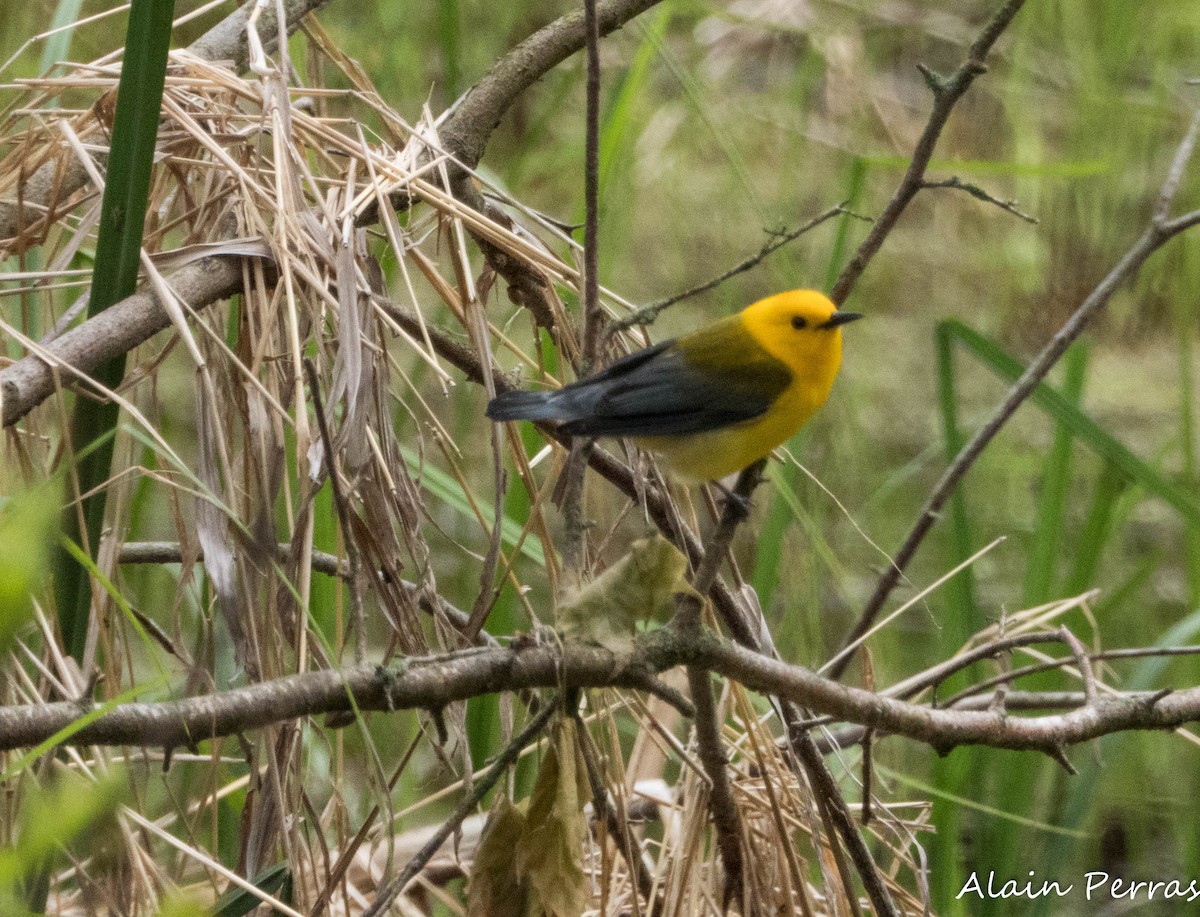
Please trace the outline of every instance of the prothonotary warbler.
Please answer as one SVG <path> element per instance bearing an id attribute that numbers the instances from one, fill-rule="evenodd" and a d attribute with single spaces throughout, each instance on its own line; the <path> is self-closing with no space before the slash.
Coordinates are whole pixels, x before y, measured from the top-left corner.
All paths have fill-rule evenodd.
<path id="1" fill-rule="evenodd" d="M 827 399 L 842 359 L 842 325 L 860 318 L 861 314 L 839 311 L 833 302 L 817 290 L 794 290 L 764 298 L 739 313 L 682 336 L 630 354 L 593 375 L 553 391 L 511 391 L 500 395 L 487 406 L 487 416 L 495 420 L 556 420 L 571 435 L 630 437 L 640 446 L 663 455 L 678 474 L 696 481 L 716 480 L 747 467 L 793 436 Z"/>

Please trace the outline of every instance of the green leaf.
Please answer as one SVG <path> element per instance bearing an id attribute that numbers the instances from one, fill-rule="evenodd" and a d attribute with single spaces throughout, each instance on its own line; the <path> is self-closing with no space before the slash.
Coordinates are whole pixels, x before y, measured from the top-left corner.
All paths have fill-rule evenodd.
<path id="1" fill-rule="evenodd" d="M 0 578 L 0 653 L 5 652 L 13 639 L 32 616 L 33 598 L 41 592 L 46 578 L 55 541 L 58 513 L 57 486 L 44 486 L 23 491 L 0 504 Z"/>
<path id="2" fill-rule="evenodd" d="M 658 533 L 652 536 L 635 541 L 628 552 L 599 576 L 562 604 L 558 610 L 558 621 L 564 639 L 597 643 L 616 653 L 629 652 L 638 621 L 647 620 L 655 616 L 675 594 L 692 590 L 686 581 L 687 561 L 683 554 Z"/>
<path id="3" fill-rule="evenodd" d="M 241 887 L 232 886 L 215 903 L 213 909 L 213 917 L 243 917 L 263 904 L 262 898 Z M 257 889 L 266 894 L 283 899 L 291 897 L 290 893 L 292 874 L 290 869 L 286 863 L 279 863 L 262 871 L 251 880 L 251 884 Z M 276 893 L 284 890 L 282 896 Z"/>

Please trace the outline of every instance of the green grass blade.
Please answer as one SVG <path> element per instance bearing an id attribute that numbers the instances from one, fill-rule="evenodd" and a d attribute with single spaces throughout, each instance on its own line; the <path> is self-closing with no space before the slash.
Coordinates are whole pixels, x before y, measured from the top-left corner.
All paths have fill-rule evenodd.
<path id="1" fill-rule="evenodd" d="M 1056 427 L 1054 441 L 1047 459 L 1037 503 L 1038 511 L 1033 543 L 1030 549 L 1023 595 L 1023 605 L 1029 607 L 1048 601 L 1053 586 L 1056 564 L 1064 530 L 1072 471 L 1073 439 L 1070 428 L 1060 421 Z M 1086 374 L 1088 354 L 1085 345 L 1077 344 L 1069 349 L 1064 360 L 1066 374 L 1062 389 L 1063 396 L 1075 407 L 1079 406 Z"/>
<path id="2" fill-rule="evenodd" d="M 263 903 L 260 897 L 238 886 L 231 886 L 213 905 L 212 917 L 243 917 L 256 909 Z M 292 873 L 287 863 L 280 863 L 265 869 L 249 881 L 259 891 L 290 904 Z"/>
<path id="3" fill-rule="evenodd" d="M 443 96 L 448 106 L 456 99 L 460 92 L 461 79 L 459 65 L 462 58 L 461 43 L 461 14 L 458 0 L 437 0 L 437 34 L 442 66 L 442 85 Z"/>
<path id="4" fill-rule="evenodd" d="M 450 476 L 427 463 L 423 463 L 419 455 L 409 447 L 401 446 L 401 453 L 413 476 L 432 496 L 466 517 L 476 519 L 475 511 L 459 483 Z M 545 558 L 540 544 L 535 537 L 527 537 L 521 542 L 523 527 L 516 519 L 506 516 L 501 521 L 503 542 L 511 548 L 520 543 L 521 553 L 541 566 L 545 566 Z M 479 510 L 488 526 L 494 524 L 491 504 L 479 504 Z"/>
<path id="5" fill-rule="evenodd" d="M 965 913 L 962 903 L 954 897 L 959 887 L 957 870 L 948 867 L 959 860 L 967 823 L 966 812 L 956 800 L 971 795 L 977 775 L 987 768 L 987 760 L 980 749 L 970 748 L 937 761 L 933 770 L 934 783 L 943 791 L 933 799 L 931 818 L 937 830 L 930 843 L 930 861 L 943 865 L 931 875 L 933 898 L 949 914 Z M 938 326 L 935 338 L 938 393 L 943 432 L 943 445 L 948 462 L 960 451 L 964 441 L 957 417 L 953 339 Z M 972 569 L 968 567 L 946 584 L 945 595 L 948 605 L 947 624 L 942 636 L 942 644 L 954 647 L 960 646 L 974 629 L 974 578 Z M 960 486 L 950 500 L 952 563 L 960 563 L 970 556 L 973 539 L 965 499 Z"/>
<path id="6" fill-rule="evenodd" d="M 1172 506 L 1192 525 L 1200 525 L 1200 497 L 1174 484 L 1146 462 L 1133 453 L 1089 416 L 1074 406 L 1056 390 L 1044 383 L 1039 383 L 1031 399 L 1056 420 L 1068 426 L 1076 438 L 1087 444 L 1092 451 L 1113 465 L 1145 490 Z M 1014 382 L 1025 369 L 1020 362 L 1008 354 L 992 340 L 957 321 L 950 320 L 939 325 L 939 335 L 944 334 L 967 347 L 986 365 L 1003 378 Z"/>
<path id="7" fill-rule="evenodd" d="M 673 15 L 669 6 L 662 6 L 646 19 L 637 20 L 644 36 L 628 67 L 616 79 L 610 102 L 604 115 L 598 140 L 600 171 L 599 196 L 602 202 L 617 165 L 623 161 L 631 138 L 639 126 L 633 114 L 633 109 L 638 100 L 644 96 L 652 72 L 650 67 L 658 48 L 664 40 Z"/>
<path id="8" fill-rule="evenodd" d="M 676 58 L 665 40 L 657 40 L 639 20 L 634 20 L 634 25 L 653 43 L 660 58 L 666 65 L 682 90 L 692 108 L 711 133 L 736 177 L 747 202 L 758 216 L 764 225 L 768 225 L 771 221 L 764 207 L 751 171 L 732 135 L 716 118 L 710 98 L 689 70 L 683 67 Z"/>
<path id="9" fill-rule="evenodd" d="M 91 318 L 135 291 L 173 16 L 173 0 L 133 0 L 129 16 L 124 61 L 120 76 L 88 312 Z M 80 493 L 86 493 L 103 484 L 110 474 L 113 438 L 119 410 L 115 402 L 96 405 L 80 400 L 75 407 L 71 432 L 72 447 L 80 450 L 100 438 L 104 442 L 76 464 Z M 75 659 L 82 659 L 87 634 L 92 590 L 85 570 L 64 552 L 56 554 L 56 599 L 64 646 Z M 106 492 L 101 489 L 83 502 L 82 514 L 86 536 L 80 531 L 79 514 L 71 506 L 66 513 L 64 531 L 69 540 L 85 544 L 93 554 L 97 549 L 105 508 Z M 124 376 L 125 360 L 123 355 L 100 365 L 92 376 L 107 388 L 115 388 Z"/>
<path id="10" fill-rule="evenodd" d="M 822 288 L 827 291 L 831 290 L 846 262 L 849 243 L 850 222 L 859 222 L 848 214 L 842 214 L 838 221 L 834 242 L 830 255 Z M 856 211 L 862 198 L 868 173 L 868 160 L 862 156 L 854 158 L 851 164 L 850 173 L 846 195 L 846 208 Z"/>
<path id="11" fill-rule="evenodd" d="M 952 803 L 990 817 L 1011 822 L 1022 827 L 1068 838 L 1081 839 L 1087 836 L 1084 832 L 1055 825 L 1035 819 L 1027 818 L 980 803 L 978 799 L 966 796 L 956 796 L 947 793 L 934 784 L 928 784 L 905 773 L 880 766 L 878 771 L 888 779 L 910 787 L 922 794 L 935 798 L 943 798 Z"/>
<path id="12" fill-rule="evenodd" d="M 1194 296 L 1180 296 L 1178 300 L 1178 317 L 1180 401 L 1179 429 L 1182 452 L 1182 469 L 1184 485 L 1194 493 L 1200 490 L 1200 463 L 1198 459 L 1195 394 L 1197 389 L 1195 366 L 1196 327 L 1200 322 L 1200 310 Z M 1200 608 L 1200 526 L 1192 525 L 1185 533 L 1186 566 L 1189 586 L 1189 605 Z"/>
<path id="13" fill-rule="evenodd" d="M 40 72 L 45 74 L 55 63 L 68 59 L 73 34 L 73 30 L 64 28 L 78 20 L 83 0 L 59 0 L 49 31 L 64 29 L 48 37 L 40 59 Z M 51 99 L 48 103 L 48 107 L 57 107 L 57 99 Z"/>
<path id="14" fill-rule="evenodd" d="M 1127 488 L 1129 481 L 1113 464 L 1105 462 L 1096 484 L 1094 495 L 1081 532 L 1075 542 L 1073 567 L 1066 581 L 1065 594 L 1077 594 L 1088 588 L 1092 583 L 1098 568 L 1103 549 L 1107 543 L 1113 527 L 1114 512 L 1118 501 Z"/>
<path id="15" fill-rule="evenodd" d="M 943 428 L 943 439 L 947 461 L 952 461 L 965 444 L 958 421 L 955 388 L 953 338 L 943 323 L 936 329 L 936 356 L 939 404 Z M 945 635 L 954 647 L 962 644 L 974 630 L 974 573 L 969 566 L 947 584 L 946 594 L 955 612 L 950 618 L 958 624 Z M 963 490 L 961 486 L 954 491 L 950 506 L 954 565 L 962 563 L 971 556 L 973 539 Z"/>

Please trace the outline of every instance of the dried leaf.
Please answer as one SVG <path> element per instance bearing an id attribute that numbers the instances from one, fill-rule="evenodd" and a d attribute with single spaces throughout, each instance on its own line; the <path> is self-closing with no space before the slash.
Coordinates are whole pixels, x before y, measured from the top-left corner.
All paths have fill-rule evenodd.
<path id="1" fill-rule="evenodd" d="M 687 560 L 679 550 L 660 535 L 636 540 L 627 554 L 559 607 L 559 623 L 564 639 L 597 643 L 617 653 L 629 652 L 638 621 L 652 619 L 674 595 L 692 591 L 686 580 Z"/>
<path id="2" fill-rule="evenodd" d="M 219 469 L 217 437 L 221 435 L 216 419 L 219 402 L 214 396 L 212 379 L 204 365 L 198 369 L 197 404 L 197 434 L 198 446 L 197 475 L 211 497 L 198 499 L 196 507 L 196 533 L 204 552 L 206 573 L 218 598 L 218 605 L 230 631 L 239 667 L 245 668 L 247 661 L 246 637 L 242 622 L 247 619 L 238 585 L 238 572 L 229 520 L 217 504 L 223 497 L 222 477 Z"/>
<path id="3" fill-rule="evenodd" d="M 489 817 L 482 834 L 471 873 L 467 901 L 467 913 L 479 917 L 524 917 L 527 913 L 529 890 L 528 882 L 520 875 L 514 853 L 522 843 L 526 827 L 526 816 L 521 806 L 515 805 L 502 795 Z"/>
<path id="4" fill-rule="evenodd" d="M 530 798 L 525 828 L 515 856 L 518 871 L 529 884 L 535 913 L 547 917 L 580 917 L 588 899 L 587 881 L 583 871 L 583 845 L 586 829 L 583 807 L 588 795 L 587 781 L 577 744 L 575 722 L 568 720 L 558 724 L 554 741 L 543 763 Z"/>

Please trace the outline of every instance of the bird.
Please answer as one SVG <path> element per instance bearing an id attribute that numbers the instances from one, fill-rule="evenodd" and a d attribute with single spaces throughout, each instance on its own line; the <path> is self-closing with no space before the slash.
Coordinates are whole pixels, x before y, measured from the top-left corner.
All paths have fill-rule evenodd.
<path id="1" fill-rule="evenodd" d="M 842 360 L 842 326 L 863 317 L 860 313 L 842 311 L 820 291 L 801 289 L 775 294 L 701 328 L 624 356 L 596 373 L 555 390 L 513 390 L 499 394 L 487 404 L 486 416 L 495 421 L 559 421 L 561 431 L 573 436 L 630 438 L 640 447 L 662 455 L 677 476 L 692 482 L 718 481 L 753 464 L 792 437 L 827 400 Z"/>

